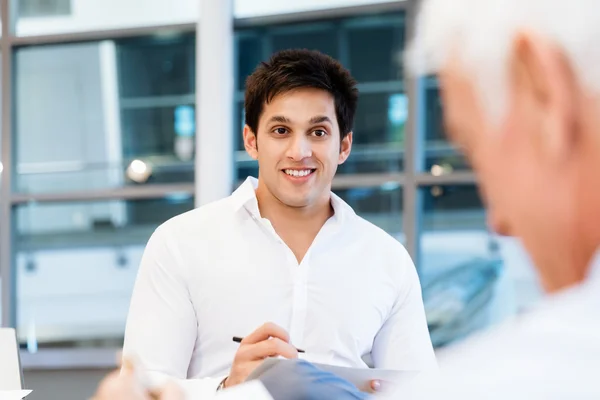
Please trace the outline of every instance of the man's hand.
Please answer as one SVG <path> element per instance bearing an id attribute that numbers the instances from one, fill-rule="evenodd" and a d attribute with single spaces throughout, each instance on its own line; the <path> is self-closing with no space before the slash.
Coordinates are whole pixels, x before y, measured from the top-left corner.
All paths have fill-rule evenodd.
<path id="1" fill-rule="evenodd" d="M 261 363 L 265 358 L 281 356 L 290 359 L 298 357 L 298 353 L 295 347 L 289 343 L 289 335 L 284 329 L 272 323 L 265 324 L 243 339 L 237 352 L 234 358 L 233 364 L 228 377 L 225 382 L 224 387 L 229 387 L 237 385 L 244 382 L 247 378 Z"/>
<path id="2" fill-rule="evenodd" d="M 183 400 L 184 396 L 180 389 L 174 384 L 168 384 L 163 389 L 156 391 L 147 391 L 136 378 L 133 365 L 125 361 L 122 370 L 113 372 L 105 378 L 100 384 L 97 391 L 92 400 Z"/>

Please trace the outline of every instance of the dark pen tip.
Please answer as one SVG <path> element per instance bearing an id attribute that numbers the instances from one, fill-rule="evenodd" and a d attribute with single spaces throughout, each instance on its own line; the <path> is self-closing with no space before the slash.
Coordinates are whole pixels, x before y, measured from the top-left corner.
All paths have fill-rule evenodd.
<path id="1" fill-rule="evenodd" d="M 240 343 L 243 341 L 243 338 L 235 336 L 231 339 L 235 342 Z M 300 349 L 296 349 L 298 353 L 305 353 L 305 351 Z"/>

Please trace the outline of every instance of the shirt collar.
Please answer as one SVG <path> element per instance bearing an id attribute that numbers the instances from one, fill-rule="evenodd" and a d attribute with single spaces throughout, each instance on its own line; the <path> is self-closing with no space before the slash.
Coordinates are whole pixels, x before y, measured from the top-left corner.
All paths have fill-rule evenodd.
<path id="1" fill-rule="evenodd" d="M 255 191 L 258 185 L 258 180 L 253 177 L 248 177 L 233 193 L 231 196 L 233 202 L 234 212 L 238 211 L 244 207 L 248 208 L 252 212 L 256 211 L 257 216 L 259 214 L 258 209 L 258 205 L 256 197 Z"/>
<path id="2" fill-rule="evenodd" d="M 233 202 L 234 210 L 236 212 L 242 208 L 246 209 L 258 218 L 260 215 L 255 191 L 258 186 L 258 179 L 252 177 L 248 177 L 234 192 L 231 197 Z M 334 210 L 334 214 L 333 219 L 337 222 L 342 223 L 346 221 L 350 218 L 355 215 L 354 210 L 347 203 L 334 193 L 331 191 L 331 203 Z"/>
<path id="3" fill-rule="evenodd" d="M 595 284 L 600 285 L 600 248 L 599 248 L 592 259 L 588 272 L 587 280 L 590 282 L 595 282 Z"/>

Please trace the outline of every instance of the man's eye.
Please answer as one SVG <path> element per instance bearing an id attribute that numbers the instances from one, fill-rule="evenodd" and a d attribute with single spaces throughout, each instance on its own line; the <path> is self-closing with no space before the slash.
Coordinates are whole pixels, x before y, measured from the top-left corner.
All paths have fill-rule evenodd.
<path id="1" fill-rule="evenodd" d="M 313 131 L 314 136 L 318 137 L 322 137 L 326 135 L 327 133 L 323 130 L 317 130 Z"/>
<path id="2" fill-rule="evenodd" d="M 287 129 L 285 128 L 276 128 L 274 131 L 275 133 L 280 134 L 285 134 L 287 133 Z"/>

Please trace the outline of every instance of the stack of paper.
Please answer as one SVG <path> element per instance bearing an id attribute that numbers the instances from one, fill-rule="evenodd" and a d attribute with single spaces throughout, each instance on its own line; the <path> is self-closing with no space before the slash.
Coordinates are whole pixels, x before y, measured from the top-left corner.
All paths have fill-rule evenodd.
<path id="1" fill-rule="evenodd" d="M 0 400 L 21 400 L 23 399 L 33 391 L 29 390 L 0 390 Z"/>
<path id="2" fill-rule="evenodd" d="M 31 390 L 23 390 L 22 385 L 22 373 L 19 356 L 19 352 L 15 330 L 10 328 L 0 328 L 0 360 L 3 360 L 0 363 L 0 400 L 21 400 L 31 393 Z"/>
<path id="3" fill-rule="evenodd" d="M 317 363 L 311 363 L 315 366 L 320 369 L 334 374 L 348 381 L 361 390 L 369 389 L 371 380 L 380 380 L 384 386 L 390 385 L 395 385 L 402 381 L 412 379 L 417 373 L 410 371 L 401 371 L 380 369 L 360 368 L 353 368 Z M 295 360 L 289 360 L 281 358 L 268 358 L 249 376 L 247 380 L 257 379 L 267 371 L 279 363 L 286 363 L 295 362 Z"/>

